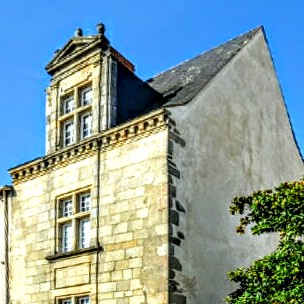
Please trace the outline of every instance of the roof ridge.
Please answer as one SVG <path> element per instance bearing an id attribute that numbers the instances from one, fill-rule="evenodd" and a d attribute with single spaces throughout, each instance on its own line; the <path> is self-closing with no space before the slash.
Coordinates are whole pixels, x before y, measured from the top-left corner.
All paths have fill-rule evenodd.
<path id="1" fill-rule="evenodd" d="M 257 27 L 245 33 L 231 39 L 209 50 L 204 52 L 193 58 L 187 60 L 165 71 L 146 81 L 146 83 L 163 96 L 166 101 L 164 106 L 169 106 L 186 104 L 196 96 L 200 90 L 204 88 L 242 49 L 252 41 L 252 40 L 261 29 L 261 27 Z"/>
<path id="2" fill-rule="evenodd" d="M 250 34 L 254 34 L 258 32 L 261 28 L 263 31 L 263 26 L 259 25 L 261 26 L 259 26 L 241 34 L 235 37 L 231 38 L 223 43 L 219 44 L 218 45 L 213 47 L 210 49 L 206 50 L 199 54 L 194 57 L 190 58 L 179 63 L 160 73 L 155 75 L 152 77 L 147 79 L 146 82 L 148 83 L 152 81 L 157 77 L 158 77 L 177 68 L 182 65 L 203 55 L 213 51 L 221 47 L 222 46 L 232 42 L 233 41 L 242 38 L 242 37 Z M 251 39 L 253 37 L 252 35 Z"/>

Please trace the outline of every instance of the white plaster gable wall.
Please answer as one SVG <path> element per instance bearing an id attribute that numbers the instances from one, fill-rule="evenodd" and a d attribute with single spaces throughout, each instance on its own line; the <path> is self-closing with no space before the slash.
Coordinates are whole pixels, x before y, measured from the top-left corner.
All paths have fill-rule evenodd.
<path id="1" fill-rule="evenodd" d="M 176 272 L 176 280 L 180 283 L 179 287 L 187 296 L 187 304 L 213 304 L 224 303 L 223 298 L 237 287 L 228 282 L 227 272 L 238 267 L 249 265 L 253 260 L 261 257 L 275 248 L 277 241 L 276 236 L 251 236 L 249 231 L 243 236 L 236 235 L 235 228 L 239 220 L 229 214 L 229 204 L 235 196 L 248 195 L 256 190 L 270 188 L 281 182 L 299 179 L 303 173 L 303 163 L 294 140 L 285 106 L 265 40 L 261 29 L 256 35 L 191 102 L 183 106 L 169 108 L 176 123 L 176 128 L 186 143 L 184 148 L 174 143 L 173 152 L 173 160 L 181 174 L 181 179 L 173 179 L 177 189 L 177 200 L 186 207 L 186 214 L 180 217 L 180 226 L 174 228 L 174 234 L 181 230 L 185 237 L 180 246 L 175 246 L 174 253 L 182 265 L 182 272 Z"/>

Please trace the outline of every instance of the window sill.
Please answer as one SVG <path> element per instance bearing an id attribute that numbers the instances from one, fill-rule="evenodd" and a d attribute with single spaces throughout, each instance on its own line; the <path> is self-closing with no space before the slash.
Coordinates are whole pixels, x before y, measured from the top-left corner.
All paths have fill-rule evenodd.
<path id="1" fill-rule="evenodd" d="M 81 249 L 79 249 L 67 252 L 62 253 L 58 253 L 51 255 L 46 256 L 45 259 L 49 261 L 55 261 L 55 260 L 68 258 L 85 254 L 95 252 L 99 252 L 103 251 L 103 247 L 101 246 L 97 247 L 92 247 Z"/>

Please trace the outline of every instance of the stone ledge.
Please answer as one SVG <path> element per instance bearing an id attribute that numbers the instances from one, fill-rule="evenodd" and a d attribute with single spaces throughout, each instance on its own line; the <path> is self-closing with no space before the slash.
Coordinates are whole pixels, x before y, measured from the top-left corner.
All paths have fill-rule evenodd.
<path id="1" fill-rule="evenodd" d="M 83 142 L 78 143 L 45 156 L 13 168 L 9 170 L 13 180 L 13 184 L 16 185 L 19 183 L 45 174 L 51 170 L 58 168 L 88 157 L 89 156 L 96 155 L 98 151 L 108 150 L 131 140 L 136 140 L 159 131 L 168 124 L 167 113 L 166 109 L 161 109 L 142 116 L 122 125 L 105 131 L 90 138 Z"/>
<path id="2" fill-rule="evenodd" d="M 99 247 L 92 247 L 81 249 L 79 249 L 63 253 L 58 253 L 51 255 L 45 257 L 45 259 L 51 262 L 59 259 L 63 259 L 81 255 L 84 254 L 95 252 L 101 252 L 103 251 L 103 247 L 101 246 L 97 246 Z"/>

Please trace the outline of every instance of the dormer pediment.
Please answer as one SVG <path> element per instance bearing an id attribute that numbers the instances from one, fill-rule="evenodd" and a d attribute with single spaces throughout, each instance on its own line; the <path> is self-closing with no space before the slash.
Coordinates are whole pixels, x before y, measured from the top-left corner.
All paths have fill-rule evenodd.
<path id="1" fill-rule="evenodd" d="M 52 75 L 57 69 L 63 65 L 68 63 L 76 58 L 78 58 L 83 55 L 97 46 L 102 42 L 107 46 L 108 42 L 106 38 L 99 35 L 95 36 L 74 37 L 67 42 L 61 49 L 55 52 L 54 56 L 51 60 L 46 67 L 47 72 Z"/>
<path id="2" fill-rule="evenodd" d="M 57 52 L 55 56 L 52 60 L 51 62 L 56 63 L 66 58 L 71 56 L 71 55 L 75 54 L 84 49 L 91 43 L 93 39 L 81 38 L 72 38 L 62 49 Z"/>

